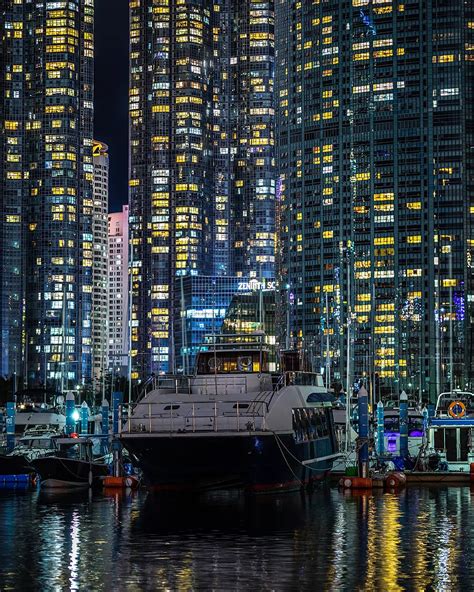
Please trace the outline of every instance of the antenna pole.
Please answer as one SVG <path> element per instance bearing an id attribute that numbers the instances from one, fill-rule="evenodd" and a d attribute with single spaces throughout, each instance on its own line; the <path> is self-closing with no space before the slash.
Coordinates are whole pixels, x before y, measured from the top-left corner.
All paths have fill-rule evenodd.
<path id="1" fill-rule="evenodd" d="M 132 400 L 132 314 L 133 306 L 132 308 L 133 300 L 133 253 L 133 230 L 130 235 L 130 251 L 129 274 L 129 345 L 128 368 L 128 398 L 129 412 Z"/>

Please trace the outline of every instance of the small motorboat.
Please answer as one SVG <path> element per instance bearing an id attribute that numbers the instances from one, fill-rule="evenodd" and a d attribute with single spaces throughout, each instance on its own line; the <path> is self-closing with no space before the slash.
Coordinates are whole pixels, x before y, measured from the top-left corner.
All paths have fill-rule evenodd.
<path id="1" fill-rule="evenodd" d="M 102 477 L 108 475 L 109 471 L 108 465 L 94 458 L 92 454 L 93 442 L 88 438 L 81 438 L 63 437 L 54 440 L 55 446 L 54 454 L 34 459 L 31 463 L 35 470 L 39 474 L 41 487 L 45 489 L 64 489 L 89 488 Z"/>

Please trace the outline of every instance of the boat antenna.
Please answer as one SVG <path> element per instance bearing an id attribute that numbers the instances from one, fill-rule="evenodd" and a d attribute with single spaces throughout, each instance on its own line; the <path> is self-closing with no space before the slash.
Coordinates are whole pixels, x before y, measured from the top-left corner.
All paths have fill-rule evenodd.
<path id="1" fill-rule="evenodd" d="M 66 294 L 67 284 L 65 281 L 63 284 L 63 290 L 62 313 L 62 354 L 61 385 L 61 393 L 64 394 L 64 385 L 65 383 L 64 378 L 66 362 Z"/>
<path id="2" fill-rule="evenodd" d="M 129 309 L 128 313 L 129 319 L 129 335 L 128 333 L 129 343 L 128 368 L 128 399 L 129 413 L 132 400 L 132 332 L 133 288 L 133 259 L 134 255 L 133 250 L 133 231 L 130 232 L 130 246 L 129 253 L 130 257 L 129 266 Z"/>
<path id="3" fill-rule="evenodd" d="M 327 291 L 325 296 L 326 304 L 326 388 L 329 389 L 331 385 L 331 370 L 330 357 L 329 326 L 329 303 L 328 294 Z"/>
<path id="4" fill-rule="evenodd" d="M 182 348 L 183 370 L 183 375 L 186 376 L 189 371 L 188 354 L 187 349 L 186 328 L 185 305 L 183 277 L 181 274 L 180 279 L 181 303 L 181 321 L 182 343 Z"/>
<path id="5" fill-rule="evenodd" d="M 216 287 L 214 283 L 214 291 L 213 296 L 214 294 L 212 309 L 212 332 L 214 351 L 214 372 L 215 392 L 215 396 L 217 396 L 217 360 L 216 345 L 215 322 L 215 317 L 216 295 L 215 289 Z"/>

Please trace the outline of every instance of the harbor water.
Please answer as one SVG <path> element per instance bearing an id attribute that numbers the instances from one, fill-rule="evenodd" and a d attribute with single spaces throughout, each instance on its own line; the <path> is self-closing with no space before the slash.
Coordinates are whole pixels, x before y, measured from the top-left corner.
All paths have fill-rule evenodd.
<path id="1" fill-rule="evenodd" d="M 347 494 L 332 488 L 323 487 L 311 493 L 271 495 L 249 498 L 236 492 L 215 493 L 198 496 L 156 496 L 143 491 L 130 495 L 119 493 L 107 495 L 94 493 L 46 495 L 38 491 L 0 491 L 0 590 L 39 590 L 43 591 L 84 590 L 180 590 L 263 590 L 471 590 L 474 582 L 474 492 L 467 488 L 410 488 L 399 493 Z"/>

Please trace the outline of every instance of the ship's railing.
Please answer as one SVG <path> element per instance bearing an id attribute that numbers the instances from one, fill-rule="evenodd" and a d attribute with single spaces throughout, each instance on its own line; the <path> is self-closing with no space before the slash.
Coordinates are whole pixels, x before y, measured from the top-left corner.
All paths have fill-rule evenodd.
<path id="1" fill-rule="evenodd" d="M 208 401 L 179 402 L 175 401 L 170 402 L 150 403 L 143 402 L 135 408 L 133 415 L 129 416 L 122 429 L 122 433 L 147 433 L 176 432 L 180 433 L 191 432 L 248 431 L 265 430 L 268 405 L 267 401 Z M 139 407 L 143 407 L 143 412 L 139 414 Z M 163 409 L 158 412 L 157 407 Z"/>
<path id="2" fill-rule="evenodd" d="M 168 390 L 177 394 L 191 394 L 191 379 L 194 377 L 186 376 L 176 376 L 166 375 L 164 376 L 158 376 L 150 377 L 142 390 L 139 399 L 140 400 L 147 397 L 152 391 L 160 389 L 161 390 Z"/>
<path id="3" fill-rule="evenodd" d="M 193 381 L 193 390 L 199 394 L 215 394 L 217 389 L 219 389 L 219 394 L 227 394 L 230 389 L 232 394 L 238 393 L 243 394 L 248 392 L 248 382 L 246 376 L 227 375 L 223 374 L 218 374 L 216 375 L 197 375 Z"/>
<path id="4" fill-rule="evenodd" d="M 285 371 L 280 377 L 274 388 L 275 391 L 279 390 L 284 387 L 291 385 L 306 386 L 322 386 L 321 384 L 320 375 L 312 372 L 294 371 Z"/>
<path id="5" fill-rule="evenodd" d="M 230 390 L 230 394 L 243 394 L 248 392 L 248 383 L 247 376 L 241 376 L 222 374 L 216 374 L 189 376 L 166 376 L 154 377 L 148 380 L 142 391 L 138 401 L 146 399 L 150 393 L 156 390 L 166 390 L 171 393 L 180 394 L 191 394 L 192 391 L 204 395 L 216 393 L 216 386 L 222 394 L 227 394 Z"/>

